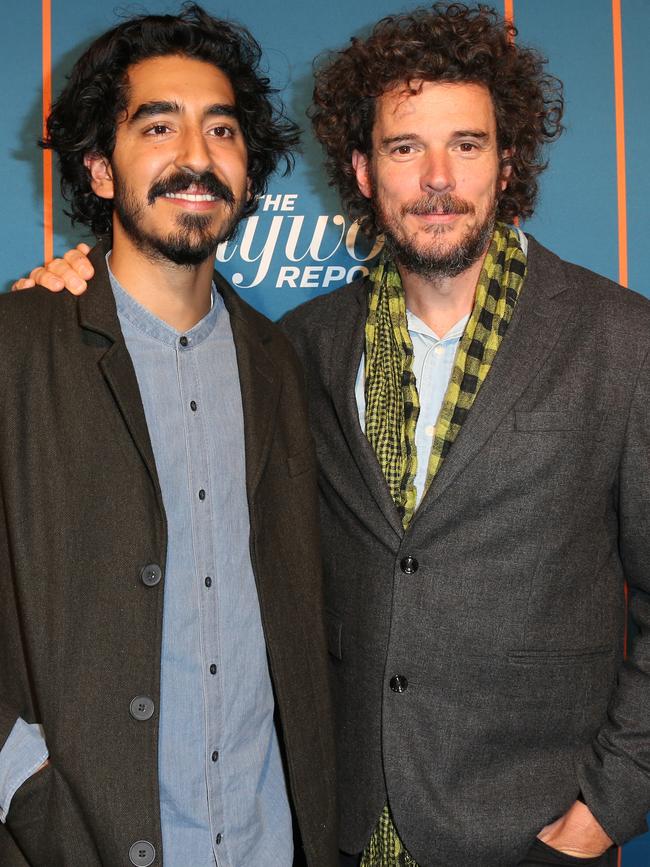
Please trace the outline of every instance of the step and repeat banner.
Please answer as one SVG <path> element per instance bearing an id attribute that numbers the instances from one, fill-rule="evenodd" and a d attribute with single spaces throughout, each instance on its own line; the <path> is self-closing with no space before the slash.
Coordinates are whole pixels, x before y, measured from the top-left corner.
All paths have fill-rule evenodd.
<path id="1" fill-rule="evenodd" d="M 647 108 L 650 73 L 650 0 L 497 0 L 495 8 L 515 20 L 520 41 L 538 46 L 549 59 L 549 69 L 565 82 L 567 132 L 549 151 L 550 166 L 543 177 L 538 211 L 523 227 L 560 255 L 650 295 L 647 205 L 650 200 L 650 113 Z M 305 114 L 311 96 L 313 59 L 325 50 L 342 46 L 353 34 L 363 34 L 379 17 L 416 6 L 396 0 L 285 0 L 281 5 L 253 0 L 203 0 L 205 8 L 217 16 L 234 19 L 248 26 L 264 47 L 268 73 L 282 93 L 289 112 L 305 129 L 302 151 L 292 176 L 274 180 L 257 213 L 243 224 L 237 238 L 218 249 L 218 268 L 250 303 L 273 318 L 309 298 L 344 284 L 368 267 L 381 245 L 367 243 L 343 214 L 334 192 L 326 186 L 321 169 L 321 154 L 310 133 Z M 59 254 L 87 236 L 71 227 L 58 191 L 56 172 L 36 144 L 50 93 L 57 95 L 75 59 L 95 37 L 125 15 L 146 12 L 175 12 L 178 4 L 153 0 L 140 4 L 115 6 L 78 0 L 22 0 L 5 10 L 1 44 L 2 108 L 0 115 L 0 173 L 4 207 L 0 210 L 0 289 L 8 289 L 10 283 L 53 252 Z M 622 852 L 623 867 L 650 867 L 650 835 L 630 843 Z"/>

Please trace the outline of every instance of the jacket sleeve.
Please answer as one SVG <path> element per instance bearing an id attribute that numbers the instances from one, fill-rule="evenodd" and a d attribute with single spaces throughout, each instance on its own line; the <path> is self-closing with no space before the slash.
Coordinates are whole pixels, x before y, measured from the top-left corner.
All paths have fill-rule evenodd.
<path id="1" fill-rule="evenodd" d="M 19 718 L 14 725 L 9 737 L 0 751 L 0 821 L 5 823 L 9 810 L 11 801 L 16 791 L 32 774 L 36 772 L 49 756 L 41 726 L 37 724 L 27 724 L 23 719 Z"/>
<path id="2" fill-rule="evenodd" d="M 637 380 L 628 420 L 619 468 L 618 483 L 619 550 L 628 587 L 628 601 L 631 624 L 627 657 L 620 670 L 617 685 L 610 703 L 607 720 L 598 733 L 590 753 L 578 766 L 578 777 L 586 803 L 609 836 L 618 844 L 647 831 L 646 815 L 650 807 L 650 362 L 648 353 Z"/>

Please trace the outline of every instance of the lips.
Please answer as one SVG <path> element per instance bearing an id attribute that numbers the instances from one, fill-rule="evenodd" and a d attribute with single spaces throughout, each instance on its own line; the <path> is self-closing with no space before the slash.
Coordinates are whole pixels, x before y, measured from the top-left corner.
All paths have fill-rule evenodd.
<path id="1" fill-rule="evenodd" d="M 200 175 L 184 171 L 178 172 L 164 180 L 156 182 L 150 189 L 148 195 L 148 203 L 152 206 L 157 198 L 165 198 L 194 204 L 209 203 L 222 200 L 232 208 L 235 202 L 235 197 L 228 185 L 210 172 L 205 172 Z"/>

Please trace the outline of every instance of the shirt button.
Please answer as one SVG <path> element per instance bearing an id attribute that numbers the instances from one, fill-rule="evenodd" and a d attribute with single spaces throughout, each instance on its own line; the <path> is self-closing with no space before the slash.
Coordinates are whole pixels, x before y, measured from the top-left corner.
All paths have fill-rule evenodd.
<path id="1" fill-rule="evenodd" d="M 209 670 L 212 675 L 215 675 L 217 671 L 217 667 L 215 663 L 211 664 Z"/>
<path id="2" fill-rule="evenodd" d="M 131 702 L 129 708 L 130 713 L 133 718 L 138 721 L 144 721 L 148 720 L 153 716 L 155 707 L 152 699 L 146 696 L 136 696 Z"/>
<path id="3" fill-rule="evenodd" d="M 418 570 L 419 566 L 418 560 L 409 555 L 405 557 L 401 560 L 400 566 L 402 571 L 406 574 L 413 574 Z"/>
<path id="4" fill-rule="evenodd" d="M 190 403 L 190 407 L 193 412 L 196 412 L 197 408 L 197 405 L 195 401 L 193 399 Z"/>
<path id="5" fill-rule="evenodd" d="M 430 424 L 425 427 L 425 434 L 430 437 L 433 437 L 435 432 L 435 426 Z"/>
<path id="6" fill-rule="evenodd" d="M 392 677 L 390 681 L 390 686 L 391 690 L 397 693 L 401 693 L 405 692 L 408 687 L 408 681 L 406 677 L 401 675 L 397 675 Z"/>
<path id="7" fill-rule="evenodd" d="M 210 576 L 207 576 L 204 581 L 205 585 L 207 588 L 211 587 L 212 583 L 212 580 Z"/>
<path id="8" fill-rule="evenodd" d="M 186 347 L 188 344 L 188 338 L 184 335 L 182 336 L 181 336 L 179 341 L 181 345 L 181 346 Z"/>
<path id="9" fill-rule="evenodd" d="M 162 575 L 161 567 L 157 564 L 148 564 L 141 569 L 140 576 L 142 582 L 147 586 L 151 587 L 156 585 L 160 582 Z"/>
<path id="10" fill-rule="evenodd" d="M 206 494 L 206 493 L 204 489 L 200 489 L 198 493 L 198 496 L 201 501 L 205 500 Z"/>
<path id="11" fill-rule="evenodd" d="M 440 345 L 437 345 L 434 349 L 434 353 L 436 356 L 440 356 L 444 354 L 444 347 Z"/>
<path id="12" fill-rule="evenodd" d="M 138 841 L 130 847 L 129 854 L 129 859 L 134 866 L 139 867 L 150 867 L 154 862 L 156 855 L 155 849 L 152 844 L 147 841 Z"/>
<path id="13" fill-rule="evenodd" d="M 219 845 L 221 844 L 222 839 L 222 835 L 220 832 L 216 837 L 216 844 Z"/>
<path id="14" fill-rule="evenodd" d="M 217 762 L 219 757 L 219 754 L 216 750 L 212 752 L 211 758 L 213 762 Z"/>

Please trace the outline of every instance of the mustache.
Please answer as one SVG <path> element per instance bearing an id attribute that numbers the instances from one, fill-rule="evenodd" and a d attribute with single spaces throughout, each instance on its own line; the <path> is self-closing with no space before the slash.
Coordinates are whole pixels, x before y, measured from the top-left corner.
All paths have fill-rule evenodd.
<path id="1" fill-rule="evenodd" d="M 419 215 L 442 214 L 446 215 L 453 214 L 473 214 L 476 210 L 471 203 L 464 200 L 449 193 L 424 196 L 416 201 L 404 206 L 402 210 L 403 217 L 407 214 Z"/>
<path id="2" fill-rule="evenodd" d="M 149 190 L 147 198 L 148 204 L 152 205 L 158 197 L 187 190 L 189 186 L 193 184 L 200 188 L 202 192 L 213 196 L 222 200 L 232 208 L 235 204 L 235 197 L 229 186 L 209 171 L 199 173 L 179 171 L 153 184 Z"/>

